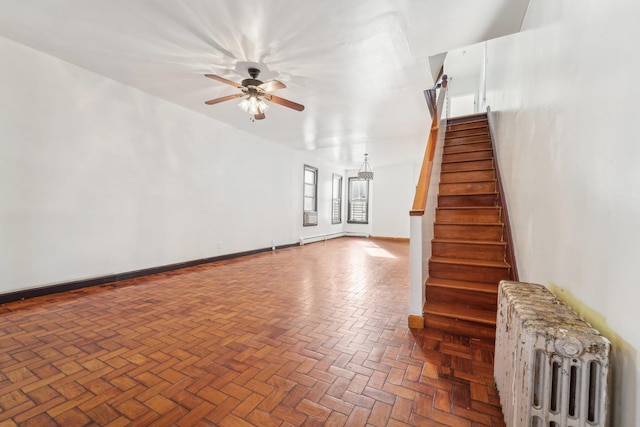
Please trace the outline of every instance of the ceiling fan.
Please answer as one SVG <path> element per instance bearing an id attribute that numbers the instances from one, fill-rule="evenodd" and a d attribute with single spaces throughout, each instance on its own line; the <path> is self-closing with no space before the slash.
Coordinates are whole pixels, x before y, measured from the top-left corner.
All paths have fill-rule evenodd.
<path id="1" fill-rule="evenodd" d="M 254 120 L 261 120 L 265 118 L 265 112 L 268 107 L 265 101 L 269 101 L 298 111 L 303 111 L 305 107 L 302 105 L 294 102 L 271 94 L 273 91 L 285 88 L 285 84 L 277 80 L 263 82 L 257 78 L 261 71 L 256 68 L 249 68 L 248 71 L 250 78 L 242 80 L 240 84 L 213 74 L 205 74 L 205 76 L 234 87 L 241 90 L 241 93 L 226 96 L 207 101 L 204 104 L 211 105 L 241 97 L 245 97 L 239 105 L 243 110 L 253 116 Z"/>

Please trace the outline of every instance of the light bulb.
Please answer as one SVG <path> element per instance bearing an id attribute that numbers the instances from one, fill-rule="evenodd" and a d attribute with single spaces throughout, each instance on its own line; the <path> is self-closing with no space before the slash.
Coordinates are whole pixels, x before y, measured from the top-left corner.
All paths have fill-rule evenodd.
<path id="1" fill-rule="evenodd" d="M 263 100 L 258 98 L 254 96 L 249 96 L 241 101 L 239 107 L 249 114 L 254 115 L 264 113 L 269 107 Z"/>

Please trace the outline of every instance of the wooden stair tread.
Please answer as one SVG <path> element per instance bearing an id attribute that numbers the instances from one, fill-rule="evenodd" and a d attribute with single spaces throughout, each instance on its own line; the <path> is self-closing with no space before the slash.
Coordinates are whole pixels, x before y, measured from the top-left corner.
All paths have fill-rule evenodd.
<path id="1" fill-rule="evenodd" d="M 454 132 L 464 130 L 469 130 L 481 128 L 488 128 L 488 122 L 485 120 L 476 120 L 478 121 L 473 121 L 461 123 L 458 123 L 450 125 L 448 123 L 446 131 L 449 132 Z"/>
<path id="2" fill-rule="evenodd" d="M 487 178 L 492 176 L 495 177 L 495 169 L 471 169 L 473 170 L 455 171 L 440 171 L 440 183 L 470 183 L 480 181 L 485 181 Z"/>
<path id="3" fill-rule="evenodd" d="M 480 179 L 476 181 L 466 182 L 465 181 L 459 182 L 441 182 L 440 185 L 455 186 L 459 186 L 467 184 L 489 183 L 497 183 L 497 179 Z"/>
<path id="4" fill-rule="evenodd" d="M 478 142 L 464 143 L 453 145 L 445 145 L 443 149 L 443 155 L 458 154 L 465 154 L 472 153 L 477 151 L 481 151 L 488 150 L 493 151 L 490 145 L 490 140 L 485 142 Z"/>
<path id="5" fill-rule="evenodd" d="M 493 148 L 478 148 L 474 149 L 466 150 L 462 151 L 458 151 L 450 153 L 442 153 L 445 155 L 461 154 L 465 154 L 479 152 L 493 152 Z M 461 144 L 457 147 L 464 145 L 473 145 L 471 144 Z"/>
<path id="6" fill-rule="evenodd" d="M 454 131 L 451 132 L 463 132 L 472 131 L 476 133 L 470 133 L 463 135 L 450 135 L 444 137 L 444 146 L 451 145 L 459 145 L 457 144 L 447 144 L 447 142 L 452 142 L 459 139 L 471 138 L 476 137 L 476 138 L 481 137 L 486 138 L 481 141 L 473 141 L 476 142 L 490 142 L 491 140 L 489 134 L 489 129 L 464 129 L 466 130 Z"/>
<path id="7" fill-rule="evenodd" d="M 430 258 L 430 262 L 445 264 L 458 265 L 464 265 L 478 267 L 503 268 L 510 268 L 510 265 L 504 261 L 498 261 L 480 260 L 474 259 L 456 258 L 432 257 Z"/>
<path id="8" fill-rule="evenodd" d="M 483 210 L 489 210 L 498 211 L 502 208 L 499 206 L 468 206 L 452 207 L 445 206 L 441 207 L 437 207 L 436 210 L 445 211 L 453 211 L 460 210 L 464 211 Z"/>
<path id="9" fill-rule="evenodd" d="M 486 118 L 486 113 L 475 113 L 470 115 L 453 118 L 449 118 L 447 122 L 447 127 L 453 126 L 466 125 L 471 125 L 479 123 L 488 123 L 487 116 Z"/>
<path id="10" fill-rule="evenodd" d="M 442 164 L 448 164 L 461 163 L 476 162 L 490 160 L 494 160 L 492 159 L 469 159 L 467 160 L 460 160 L 446 161 L 442 161 Z M 482 170 L 492 169 L 494 168 L 482 168 Z M 452 171 L 447 171 L 450 172 Z"/>
<path id="11" fill-rule="evenodd" d="M 497 295 L 498 291 L 498 285 L 481 282 L 476 282 L 437 278 L 429 278 L 427 281 L 427 285 L 437 287 L 453 289 L 473 291 L 483 293 L 488 293 Z"/>
<path id="12" fill-rule="evenodd" d="M 465 140 L 465 138 L 452 139 L 445 142 L 444 148 L 449 148 L 458 147 L 476 143 L 486 144 L 492 142 L 486 139 L 486 137 L 482 136 L 476 136 L 474 137 L 470 137 Z M 449 152 L 451 150 L 446 150 Z"/>
<path id="13" fill-rule="evenodd" d="M 467 135 L 453 135 L 445 136 L 445 140 L 444 144 L 445 146 L 450 145 L 459 145 L 478 142 L 491 142 L 490 135 L 488 129 L 484 132 L 478 132 L 477 134 Z M 448 141 L 452 141 L 462 139 L 469 138 L 472 137 L 482 137 L 487 138 L 480 141 L 466 142 L 460 144 L 447 144 Z M 456 131 L 451 131 L 454 132 Z"/>
<path id="14" fill-rule="evenodd" d="M 449 226 L 453 225 L 474 226 L 504 226 L 504 224 L 500 222 L 442 222 L 436 221 L 435 220 L 434 225 L 442 225 Z"/>
<path id="15" fill-rule="evenodd" d="M 434 315 L 455 319 L 465 320 L 490 325 L 495 326 L 496 322 L 496 312 L 472 308 L 451 304 L 432 304 L 426 303 L 423 308 L 424 313 Z"/>
<path id="16" fill-rule="evenodd" d="M 463 170 L 465 171 L 442 171 L 441 174 L 451 174 L 463 172 L 471 172 L 467 170 Z M 472 171 L 494 171 L 494 168 L 482 168 L 480 169 L 475 169 Z M 454 163 L 459 162 L 461 161 L 453 161 L 448 163 Z"/>
<path id="17" fill-rule="evenodd" d="M 488 139 L 485 139 L 485 136 L 479 135 L 480 136 L 464 137 L 457 137 L 446 140 L 444 144 L 444 148 L 451 147 L 458 147 L 473 144 L 484 144 L 492 142 Z"/>
<path id="18" fill-rule="evenodd" d="M 458 244 L 481 245 L 487 245 L 506 246 L 506 242 L 502 241 L 494 241 L 472 240 L 449 239 L 437 238 L 433 238 L 431 243 L 453 243 Z"/>
<path id="19" fill-rule="evenodd" d="M 476 120 L 474 121 L 470 121 L 462 123 L 448 124 L 447 123 L 446 132 L 453 132 L 465 130 L 471 130 L 481 128 L 488 129 L 488 120 Z"/>
<path id="20" fill-rule="evenodd" d="M 487 112 L 474 112 L 474 113 L 453 117 L 448 118 L 447 125 L 455 124 L 459 124 L 466 123 L 474 121 L 487 121 Z"/>
<path id="21" fill-rule="evenodd" d="M 463 127 L 459 129 L 448 129 L 446 134 L 451 134 L 451 133 L 471 131 L 474 135 L 483 134 L 489 134 L 490 131 L 486 123 L 475 126 L 471 127 Z M 460 137 L 459 135 L 450 135 L 447 138 L 452 139 Z M 447 137 L 447 135 L 445 135 L 445 140 Z"/>
<path id="22" fill-rule="evenodd" d="M 442 152 L 444 156 L 459 155 L 465 155 L 474 154 L 480 152 L 492 152 L 493 150 L 476 147 L 471 149 L 465 146 L 470 144 L 462 144 L 460 145 L 452 146 L 457 148 L 453 149 L 450 149 Z M 456 151 L 458 147 L 462 147 L 464 149 L 461 151 Z M 481 145 L 485 145 L 485 143 L 480 143 Z M 478 145 L 477 143 L 473 145 Z M 494 158 L 494 156 L 491 157 Z"/>
<path id="23" fill-rule="evenodd" d="M 477 193 L 468 193 L 448 194 L 438 194 L 439 197 L 454 197 L 469 196 L 488 195 L 493 196 L 497 196 L 500 194 L 496 192 L 479 192 Z"/>
<path id="24" fill-rule="evenodd" d="M 480 180 L 473 182 L 453 182 L 455 183 L 440 182 L 439 187 L 439 194 L 444 195 L 476 194 L 496 191 L 498 182 L 495 180 Z"/>
<path id="25" fill-rule="evenodd" d="M 486 141 L 482 141 L 480 142 L 476 141 L 468 142 L 452 145 L 445 145 L 444 147 L 452 148 L 453 147 L 457 147 L 462 149 L 469 148 L 474 148 L 472 147 L 464 147 L 467 146 L 472 146 L 485 145 L 490 142 L 492 141 L 488 140 Z M 491 149 L 493 148 L 489 148 L 487 149 Z"/>

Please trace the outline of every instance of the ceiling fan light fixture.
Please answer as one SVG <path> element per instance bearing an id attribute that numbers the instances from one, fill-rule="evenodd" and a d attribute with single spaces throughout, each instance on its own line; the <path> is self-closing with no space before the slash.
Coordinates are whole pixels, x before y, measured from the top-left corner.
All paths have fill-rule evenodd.
<path id="1" fill-rule="evenodd" d="M 239 107 L 244 111 L 250 115 L 263 114 L 269 107 L 263 100 L 255 96 L 250 96 L 240 101 Z"/>
<path id="2" fill-rule="evenodd" d="M 263 113 L 269 108 L 268 104 L 261 99 L 258 102 L 258 104 L 259 112 Z"/>
<path id="3" fill-rule="evenodd" d="M 364 161 L 361 167 L 358 172 L 358 178 L 362 180 L 373 180 L 374 175 L 372 170 L 368 163 L 368 155 L 366 152 L 364 155 Z"/>

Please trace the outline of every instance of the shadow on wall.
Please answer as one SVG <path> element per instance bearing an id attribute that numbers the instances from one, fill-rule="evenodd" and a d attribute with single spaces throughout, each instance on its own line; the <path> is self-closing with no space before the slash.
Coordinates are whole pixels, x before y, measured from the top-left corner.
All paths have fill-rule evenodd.
<path id="1" fill-rule="evenodd" d="M 550 289 L 557 297 L 569 305 L 582 318 L 589 323 L 611 341 L 610 389 L 609 400 L 610 407 L 609 420 L 609 426 L 637 425 L 637 410 L 636 406 L 637 392 L 636 376 L 628 373 L 635 373 L 637 362 L 637 350 L 613 331 L 607 324 L 606 318 L 583 303 L 569 291 L 553 284 Z"/>

